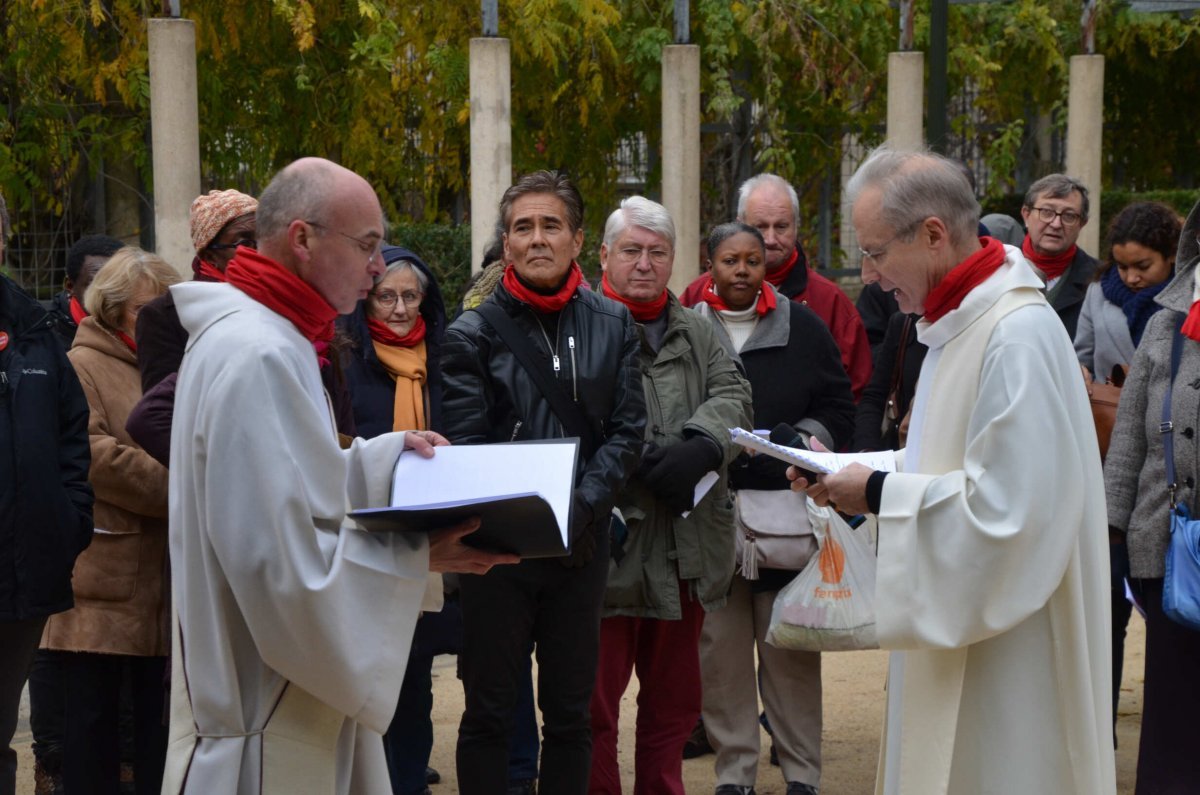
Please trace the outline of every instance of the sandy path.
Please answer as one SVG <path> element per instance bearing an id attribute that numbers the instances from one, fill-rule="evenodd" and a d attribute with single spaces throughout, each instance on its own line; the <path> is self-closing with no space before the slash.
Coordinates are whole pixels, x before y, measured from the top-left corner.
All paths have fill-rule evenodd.
<path id="1" fill-rule="evenodd" d="M 868 795 L 872 794 L 883 703 L 886 656 L 883 652 L 829 653 L 823 662 L 825 723 L 823 743 L 824 763 L 821 795 Z M 1120 746 L 1117 752 L 1118 792 L 1124 794 L 1133 792 L 1137 740 L 1140 723 L 1143 674 L 1144 624 L 1135 612 L 1129 629 L 1118 732 Z M 462 688 L 456 677 L 453 657 L 437 658 L 434 671 L 435 706 L 434 710 L 435 744 L 431 764 L 443 774 L 442 783 L 433 787 L 433 795 L 448 795 L 457 791 L 454 764 L 454 745 L 463 704 Z M 636 679 L 622 701 L 621 762 L 626 791 L 632 792 L 632 746 L 637 686 Z M 17 792 L 26 795 L 33 792 L 27 700 L 22 706 L 22 719 L 13 743 L 20 755 Z M 715 789 L 711 756 L 684 762 L 686 792 L 707 795 Z M 758 795 L 783 795 L 784 787 L 777 769 L 768 766 L 765 734 L 757 788 Z"/>

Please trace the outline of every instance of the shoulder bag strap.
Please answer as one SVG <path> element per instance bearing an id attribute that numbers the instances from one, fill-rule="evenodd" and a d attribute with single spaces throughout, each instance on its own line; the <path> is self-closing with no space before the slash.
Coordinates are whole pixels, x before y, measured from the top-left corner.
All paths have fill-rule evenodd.
<path id="1" fill-rule="evenodd" d="M 899 420 L 899 397 L 905 358 L 912 322 L 912 316 L 906 314 L 905 319 L 898 342 L 898 347 L 892 373 L 890 386 L 887 399 L 896 415 L 895 419 Z"/>
<path id="2" fill-rule="evenodd" d="M 1175 494 L 1177 486 L 1174 460 L 1173 439 L 1173 423 L 1171 417 L 1171 404 L 1173 389 L 1173 383 L 1180 364 L 1184 337 L 1181 331 L 1182 323 L 1176 330 L 1172 343 L 1170 377 L 1164 396 L 1162 411 L 1162 421 L 1158 429 L 1163 436 L 1166 473 L 1171 510 L 1175 508 Z"/>
<path id="3" fill-rule="evenodd" d="M 492 301 L 488 300 L 471 311 L 478 312 L 494 329 L 539 389 L 568 434 L 578 437 L 586 455 L 590 457 L 599 447 L 599 441 L 592 425 L 587 420 L 577 403 L 568 397 L 559 384 L 546 373 L 544 365 L 539 365 L 530 342 L 528 338 L 502 308 Z"/>

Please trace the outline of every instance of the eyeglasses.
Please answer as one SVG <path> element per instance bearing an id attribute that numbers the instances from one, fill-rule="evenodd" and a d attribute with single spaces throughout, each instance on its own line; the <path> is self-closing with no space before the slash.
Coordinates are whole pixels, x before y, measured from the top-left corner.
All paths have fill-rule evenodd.
<path id="1" fill-rule="evenodd" d="M 1049 207 L 1031 207 L 1030 210 L 1036 213 L 1040 221 L 1048 224 L 1053 222 L 1055 218 L 1060 218 L 1063 226 L 1074 226 L 1080 223 L 1082 219 L 1081 213 L 1068 209 L 1061 211 L 1057 211 Z"/>
<path id="2" fill-rule="evenodd" d="M 316 228 L 334 232 L 347 239 L 357 244 L 363 254 L 368 254 L 367 265 L 373 265 L 380 254 L 384 243 L 382 239 L 377 240 L 373 242 L 369 240 L 365 240 L 331 228 L 321 223 L 307 220 L 304 222 Z"/>
<path id="3" fill-rule="evenodd" d="M 419 306 L 424 296 L 422 292 L 406 291 L 398 294 L 391 291 L 384 291 L 371 294 L 374 301 L 382 307 L 390 309 L 396 305 L 398 301 L 402 301 L 406 307 L 414 307 Z"/>
<path id="4" fill-rule="evenodd" d="M 243 238 L 230 243 L 211 243 L 206 247 L 211 250 L 229 250 L 244 246 L 251 249 L 257 249 L 257 240 L 253 238 Z"/>
<path id="5" fill-rule="evenodd" d="M 671 261 L 672 253 L 668 248 L 656 248 L 648 249 L 638 246 L 631 245 L 618 249 L 616 253 L 621 261 L 627 264 L 639 262 L 644 254 L 648 255 L 650 262 L 656 266 L 662 266 Z"/>
<path id="6" fill-rule="evenodd" d="M 886 254 L 887 250 L 893 242 L 911 232 L 912 227 L 910 226 L 899 231 L 880 247 L 874 251 L 868 251 L 860 247 L 859 252 L 863 260 L 870 260 L 874 266 L 878 266 L 883 260 Z"/>

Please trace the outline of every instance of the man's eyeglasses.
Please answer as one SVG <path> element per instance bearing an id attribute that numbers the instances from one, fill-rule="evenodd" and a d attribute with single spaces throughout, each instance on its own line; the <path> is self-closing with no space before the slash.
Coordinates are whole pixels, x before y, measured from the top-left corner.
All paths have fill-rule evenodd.
<path id="1" fill-rule="evenodd" d="M 1049 207 L 1031 207 L 1030 210 L 1036 213 L 1040 221 L 1048 224 L 1053 222 L 1056 217 L 1060 218 L 1062 225 L 1070 227 L 1079 224 L 1082 219 L 1081 213 L 1068 209 L 1061 211 L 1057 211 Z"/>
<path id="2" fill-rule="evenodd" d="M 660 266 L 667 264 L 672 258 L 672 252 L 666 248 L 656 248 L 648 249 L 638 246 L 627 246 L 617 250 L 617 254 L 620 260 L 627 264 L 639 262 L 645 253 L 653 265 Z"/>
<path id="3" fill-rule="evenodd" d="M 424 297 L 423 293 L 411 291 L 405 291 L 398 294 L 392 291 L 382 291 L 372 293 L 373 300 L 382 307 L 390 309 L 396 305 L 398 301 L 402 301 L 406 307 L 412 308 L 420 305 Z"/>
<path id="4" fill-rule="evenodd" d="M 859 250 L 862 260 L 870 260 L 874 266 L 878 266 L 883 260 L 890 245 L 898 239 L 911 231 L 911 226 L 899 231 L 880 247 L 873 251 L 869 251 L 860 247 Z"/>
<path id="5" fill-rule="evenodd" d="M 230 243 L 217 243 L 215 242 L 208 244 L 207 248 L 211 250 L 231 250 L 243 246 L 252 249 L 257 249 L 257 240 L 253 238 L 243 238 Z"/>
<path id="6" fill-rule="evenodd" d="M 357 244 L 361 251 L 368 256 L 367 265 L 373 265 L 380 254 L 384 243 L 382 239 L 374 241 L 362 239 L 327 226 L 319 222 L 311 221 L 304 222 L 316 228 L 328 231 L 332 231 L 349 240 Z"/>

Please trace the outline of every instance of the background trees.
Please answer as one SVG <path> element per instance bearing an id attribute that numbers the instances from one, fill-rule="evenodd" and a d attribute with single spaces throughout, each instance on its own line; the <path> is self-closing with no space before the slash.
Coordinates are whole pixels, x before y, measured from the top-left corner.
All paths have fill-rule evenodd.
<path id="1" fill-rule="evenodd" d="M 478 1 L 320 0 L 220 3 L 184 0 L 183 14 L 196 22 L 204 184 L 258 191 L 276 168 L 302 154 L 323 154 L 367 175 L 378 188 L 391 221 L 456 224 L 469 215 L 467 41 L 480 30 Z M 148 0 L 0 0 L 0 187 L 14 209 L 17 232 L 9 262 L 32 285 L 49 290 L 66 246 L 83 232 L 100 230 L 152 245 L 145 18 L 161 10 Z M 692 38 L 703 50 L 705 224 L 729 217 L 736 183 L 755 171 L 771 168 L 792 180 L 802 196 L 807 234 L 834 232 L 841 169 L 863 148 L 883 139 L 887 52 L 896 48 L 897 12 L 884 0 L 692 0 Z M 621 192 L 658 190 L 660 48 L 672 39 L 671 3 L 664 0 L 501 0 L 499 29 L 513 44 L 514 170 L 564 166 L 577 174 L 596 227 Z M 980 194 L 997 206 L 1038 175 L 1061 165 L 1068 57 L 1080 49 L 1077 0 L 1016 0 L 950 8 L 951 151 L 969 160 L 980 178 Z M 1109 1 L 1102 6 L 1096 49 L 1106 55 L 1106 185 L 1135 190 L 1194 187 L 1198 170 L 1200 19 L 1134 13 L 1125 4 Z M 925 4 L 917 3 L 914 47 L 923 49 L 929 36 Z"/>

